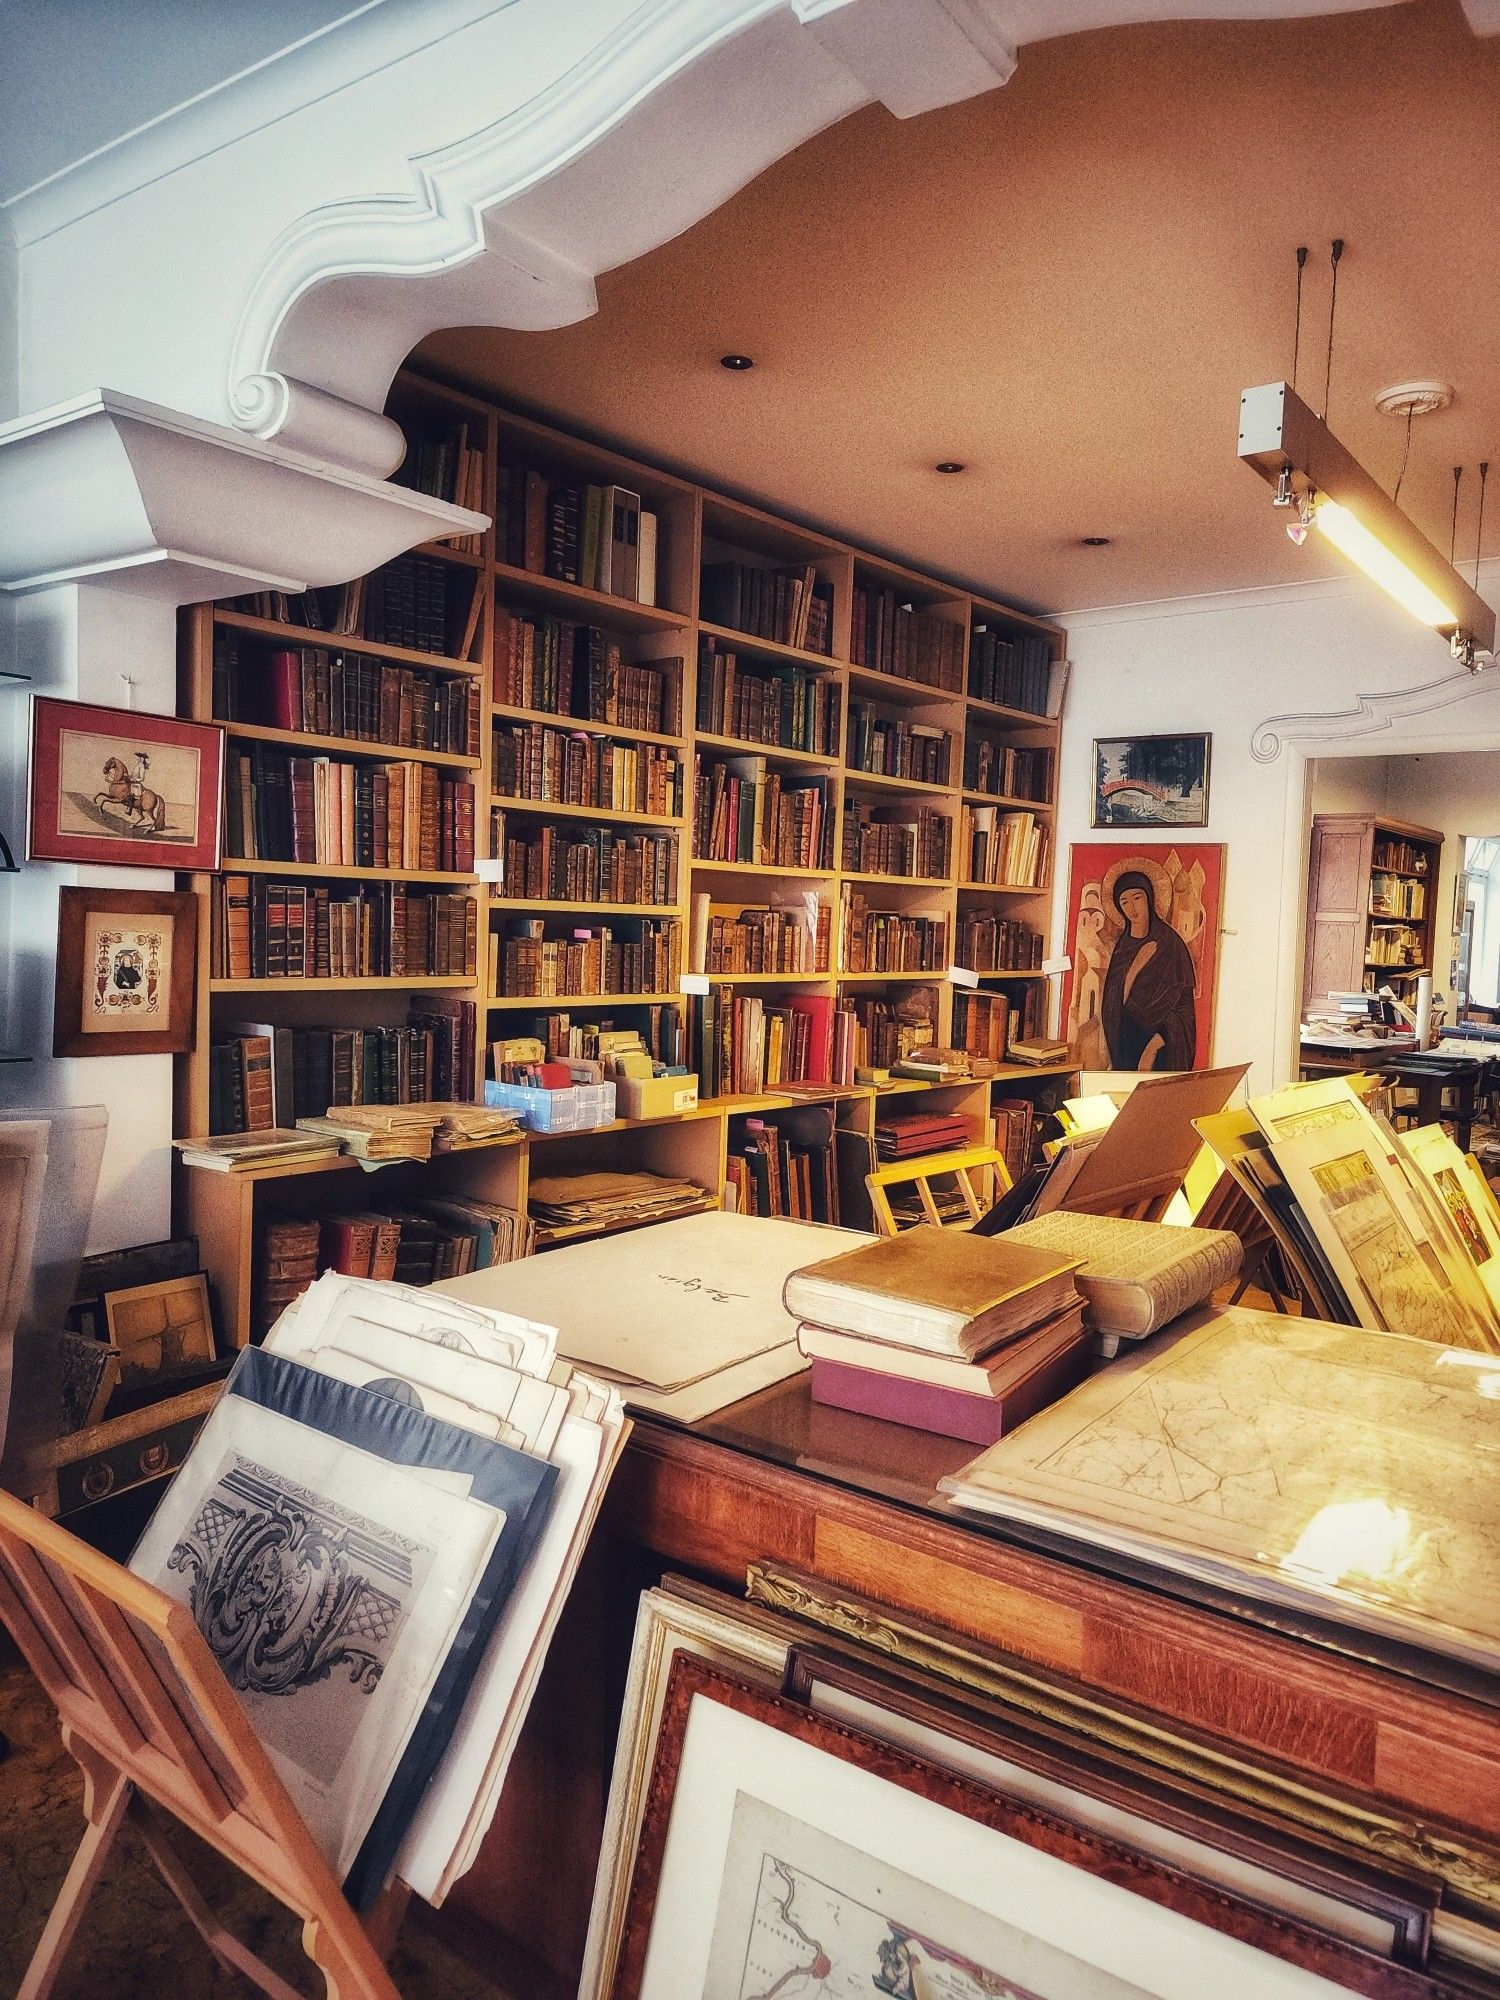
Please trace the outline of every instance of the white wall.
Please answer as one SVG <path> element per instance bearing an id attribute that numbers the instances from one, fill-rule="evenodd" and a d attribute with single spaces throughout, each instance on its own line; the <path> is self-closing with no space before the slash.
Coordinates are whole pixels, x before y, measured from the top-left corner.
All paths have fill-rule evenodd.
<path id="1" fill-rule="evenodd" d="M 1391 760 L 1383 757 L 1360 758 L 1320 758 L 1312 761 L 1310 773 L 1312 791 L 1311 806 L 1314 814 L 1348 814 L 1379 813 L 1394 810 L 1389 801 Z"/>
<path id="2" fill-rule="evenodd" d="M 1064 724 L 1059 793 L 1059 859 L 1055 919 L 1059 937 L 1066 917 L 1067 848 L 1071 842 L 1128 840 L 1133 836 L 1089 830 L 1091 739 L 1098 734 L 1208 730 L 1212 735 L 1209 824 L 1184 839 L 1225 844 L 1225 892 L 1213 1052 L 1217 1061 L 1252 1061 L 1251 1088 L 1265 1088 L 1290 1073 L 1300 975 L 1301 898 L 1305 879 L 1310 758 L 1361 755 L 1390 758 L 1393 774 L 1411 753 L 1500 747 L 1500 668 L 1461 688 L 1464 700 L 1420 713 L 1395 713 L 1430 701 L 1409 691 L 1453 675 L 1446 647 L 1361 580 L 1064 615 L 1073 667 Z M 1273 762 L 1256 761 L 1251 740 L 1267 719 L 1285 715 L 1328 718 L 1285 727 L 1292 741 Z M 1480 582 L 1491 602 L 1500 588 L 1500 563 L 1489 563 Z"/>
<path id="3" fill-rule="evenodd" d="M 19 410 L 19 270 L 13 231 L 5 214 L 0 211 L 0 423 L 14 417 Z"/>

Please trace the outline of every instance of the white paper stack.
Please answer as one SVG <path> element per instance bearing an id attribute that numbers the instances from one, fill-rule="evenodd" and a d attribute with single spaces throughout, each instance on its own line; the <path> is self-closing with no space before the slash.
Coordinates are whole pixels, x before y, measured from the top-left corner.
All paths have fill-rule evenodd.
<path id="1" fill-rule="evenodd" d="M 628 1428 L 618 1390 L 558 1359 L 556 1329 L 510 1313 L 425 1290 L 325 1273 L 281 1318 L 265 1343 L 271 1351 L 340 1380 L 419 1402 L 428 1413 L 547 1460 L 559 1469 L 554 1501 L 545 1526 L 489 1643 L 445 1753 L 405 1835 L 395 1872 L 420 1895 L 436 1905 L 473 1862 L 497 1807 L 512 1754 L 559 1617 Z"/>

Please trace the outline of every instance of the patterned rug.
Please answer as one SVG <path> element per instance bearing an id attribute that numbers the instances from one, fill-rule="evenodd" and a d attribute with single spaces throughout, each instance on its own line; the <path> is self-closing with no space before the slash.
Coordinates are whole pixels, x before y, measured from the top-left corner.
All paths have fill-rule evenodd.
<path id="1" fill-rule="evenodd" d="M 0 1726 L 11 1741 L 10 1755 L 0 1762 L 0 1994 L 14 1993 L 82 1833 L 81 1778 L 60 1743 L 54 1713 L 27 1671 L 17 1664 L 0 1636 Z M 163 2000 L 245 2000 L 250 1984 L 218 1967 L 127 1828 L 119 1837 L 69 1957 L 55 2000 Z M 309 1999 L 323 1991 L 321 1978 L 302 1956 L 297 1921 L 187 1831 L 173 1827 L 174 1841 L 211 1906 L 246 1944 Z M 460 1959 L 419 1921 L 408 1918 L 391 1961 L 391 1975 L 404 2000 L 504 2000 L 501 1990 Z"/>

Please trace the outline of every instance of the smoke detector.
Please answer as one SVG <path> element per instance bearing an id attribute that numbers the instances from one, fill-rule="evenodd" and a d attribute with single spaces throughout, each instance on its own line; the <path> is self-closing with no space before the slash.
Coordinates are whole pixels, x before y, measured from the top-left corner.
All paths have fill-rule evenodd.
<path id="1" fill-rule="evenodd" d="M 1455 399 L 1452 384 L 1436 379 L 1422 379 L 1396 384 L 1377 393 L 1374 400 L 1378 410 L 1383 414 L 1399 418 L 1427 416 L 1449 407 Z"/>

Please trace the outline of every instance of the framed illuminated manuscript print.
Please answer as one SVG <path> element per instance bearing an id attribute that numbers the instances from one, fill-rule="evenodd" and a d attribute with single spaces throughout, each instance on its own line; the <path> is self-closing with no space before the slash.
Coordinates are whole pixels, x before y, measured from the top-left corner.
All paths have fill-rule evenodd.
<path id="1" fill-rule="evenodd" d="M 1205 843 L 1081 843 L 1071 848 L 1066 947 L 1071 962 L 1061 995 L 1064 1030 L 1082 1068 L 1092 1070 L 1182 1071 L 1210 1066 L 1223 886 L 1224 847 Z"/>
<path id="2" fill-rule="evenodd" d="M 184 893 L 68 886 L 61 888 L 54 1000 L 53 1055 L 82 1056 L 187 1052 L 192 1042 L 198 905 L 195 895 Z"/>
<path id="3" fill-rule="evenodd" d="M 207 872 L 219 865 L 220 811 L 225 736 L 221 727 L 155 714 L 34 696 L 31 713 L 29 858 Z"/>

